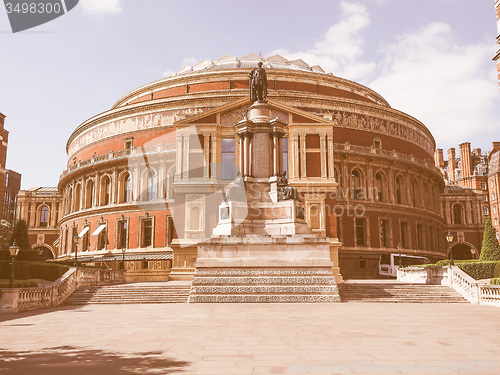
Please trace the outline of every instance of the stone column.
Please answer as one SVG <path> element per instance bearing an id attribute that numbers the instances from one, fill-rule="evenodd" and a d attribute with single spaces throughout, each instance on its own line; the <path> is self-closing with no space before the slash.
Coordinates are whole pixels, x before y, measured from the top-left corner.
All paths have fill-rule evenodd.
<path id="1" fill-rule="evenodd" d="M 211 176 L 216 178 L 221 176 L 218 176 L 217 160 L 218 154 L 218 149 L 217 144 L 218 146 L 217 136 L 213 134 L 211 138 L 212 142 L 212 167 Z"/>
<path id="2" fill-rule="evenodd" d="M 290 177 L 296 178 L 300 178 L 299 173 L 300 158 L 299 155 L 299 139 L 298 135 L 294 134 L 293 135 L 289 140 L 291 140 L 291 141 L 288 146 L 289 147 L 289 151 L 291 151 L 291 155 L 289 155 L 289 159 L 291 160 L 292 164 L 292 169 L 291 169 L 293 176 Z"/>
<path id="3" fill-rule="evenodd" d="M 210 154 L 209 150 L 210 142 L 210 135 L 205 134 L 204 137 L 204 151 L 203 149 L 204 157 L 204 175 L 203 173 L 204 178 L 209 178 L 210 170 L 209 172 L 210 164 L 210 158 L 209 160 Z"/>
<path id="4" fill-rule="evenodd" d="M 176 138 L 176 173 L 176 178 L 181 178 L 182 174 L 182 159 L 183 161 L 182 152 L 183 147 L 182 139 L 182 135 L 177 135 Z"/>
<path id="5" fill-rule="evenodd" d="M 328 147 L 328 153 L 327 157 L 328 163 L 328 177 L 330 178 L 334 178 L 334 150 L 333 137 L 332 135 L 328 135 L 327 139 Z"/>
<path id="6" fill-rule="evenodd" d="M 239 151 L 239 166 L 241 173 L 242 176 L 245 176 L 246 174 L 244 159 L 245 152 L 244 149 L 244 134 L 240 134 L 239 137 L 238 147 Z"/>
<path id="7" fill-rule="evenodd" d="M 182 154 L 183 160 L 183 165 L 182 178 L 188 178 L 189 176 L 189 137 L 188 135 L 184 135 L 183 140 L 183 150 Z"/>
<path id="8" fill-rule="evenodd" d="M 327 178 L 327 155 L 326 138 L 326 134 L 320 134 L 320 145 L 321 165 L 321 178 Z"/>
<path id="9" fill-rule="evenodd" d="M 244 137 L 243 149 L 244 153 L 243 159 L 244 175 L 246 176 L 250 175 L 249 166 L 250 165 L 249 161 L 250 143 L 249 135 L 250 134 L 246 133 L 243 135 Z"/>
<path id="10" fill-rule="evenodd" d="M 307 177 L 306 172 L 306 138 L 305 140 L 306 135 L 301 133 L 300 138 L 300 160 L 301 174 L 300 178 L 304 178 Z"/>
<path id="11" fill-rule="evenodd" d="M 36 222 L 36 203 L 34 202 L 32 202 L 30 206 L 31 206 L 30 209 L 31 212 L 29 224 L 30 227 L 34 227 Z"/>
<path id="12" fill-rule="evenodd" d="M 248 156 L 247 160 L 248 166 L 248 175 L 253 176 L 254 172 L 254 163 L 249 161 L 253 160 L 253 151 L 254 139 L 252 134 L 249 134 Z"/>
<path id="13" fill-rule="evenodd" d="M 279 139 L 277 134 L 273 132 L 272 136 L 273 140 L 272 144 L 273 150 L 272 155 L 273 153 L 273 171 L 272 175 L 278 175 L 279 173 L 279 164 L 278 160 L 279 144 Z"/>

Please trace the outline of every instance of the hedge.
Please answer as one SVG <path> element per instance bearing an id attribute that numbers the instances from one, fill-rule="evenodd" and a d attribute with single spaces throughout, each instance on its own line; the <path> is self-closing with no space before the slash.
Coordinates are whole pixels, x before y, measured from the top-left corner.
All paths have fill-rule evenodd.
<path id="1" fill-rule="evenodd" d="M 17 256 L 16 257 L 16 261 L 38 261 L 39 259 L 39 255 L 38 251 L 32 250 L 20 250 Z M 6 260 L 10 261 L 11 257 L 9 251 L 5 250 L 1 250 L 0 253 L 0 261 Z"/>
<path id="2" fill-rule="evenodd" d="M 457 263 L 457 266 L 463 271 L 473 278 L 477 280 L 482 279 L 489 279 L 494 277 L 494 273 L 497 262 L 495 261 L 477 261 L 475 262 L 463 262 Z"/>
<path id="3" fill-rule="evenodd" d="M 493 278 L 490 280 L 490 284 L 493 285 L 500 285 L 500 278 Z"/>
<path id="4" fill-rule="evenodd" d="M 25 288 L 38 287 L 38 285 L 36 281 L 28 280 L 14 280 L 14 288 Z M 0 280 L 0 289 L 3 288 L 9 288 L 10 286 L 10 280 Z"/>
<path id="5" fill-rule="evenodd" d="M 498 263 L 497 261 L 494 271 L 494 278 L 500 278 L 500 261 Z"/>
<path id="6" fill-rule="evenodd" d="M 69 268 L 68 266 L 43 262 L 16 261 L 15 266 L 15 279 L 41 279 L 51 281 L 55 281 L 65 273 L 66 273 Z M 11 266 L 9 261 L 0 261 L 0 279 L 10 279 Z"/>

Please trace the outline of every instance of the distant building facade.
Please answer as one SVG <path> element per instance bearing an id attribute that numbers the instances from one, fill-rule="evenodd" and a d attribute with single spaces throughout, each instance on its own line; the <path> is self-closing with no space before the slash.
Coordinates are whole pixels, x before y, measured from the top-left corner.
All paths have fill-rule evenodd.
<path id="1" fill-rule="evenodd" d="M 3 200 L 3 209 L 2 211 L 3 219 L 7 221 L 14 225 L 16 216 L 15 214 L 16 210 L 16 197 L 20 190 L 21 186 L 21 174 L 11 170 L 7 170 L 5 176 L 5 188 Z"/>
<path id="2" fill-rule="evenodd" d="M 6 167 L 7 152 L 8 140 L 9 132 L 4 128 L 5 124 L 5 115 L 0 112 L 0 198 L 2 201 L 0 205 L 0 218 L 4 218 L 3 212 L 4 208 L 3 202 L 5 191 L 5 180 L 7 172 Z"/>
<path id="3" fill-rule="evenodd" d="M 58 224 L 62 216 L 62 195 L 58 192 L 57 188 L 47 187 L 39 187 L 28 190 L 21 190 L 17 196 L 16 220 L 24 219 L 28 225 L 28 231 L 30 242 L 34 250 L 39 250 L 40 260 L 54 259 L 59 253 L 58 249 L 59 243 L 59 229 Z"/>

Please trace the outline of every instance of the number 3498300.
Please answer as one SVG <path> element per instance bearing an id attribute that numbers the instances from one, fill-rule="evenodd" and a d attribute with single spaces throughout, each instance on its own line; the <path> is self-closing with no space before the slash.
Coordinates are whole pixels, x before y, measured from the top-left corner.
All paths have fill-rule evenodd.
<path id="1" fill-rule="evenodd" d="M 55 4 L 49 3 L 26 2 L 22 3 L 15 3 L 17 4 L 9 3 L 5 3 L 6 9 L 8 14 L 14 13 L 21 14 L 40 14 L 44 13 L 49 14 L 53 13 L 57 14 L 63 12 L 62 7 L 60 3 L 53 3 Z"/>

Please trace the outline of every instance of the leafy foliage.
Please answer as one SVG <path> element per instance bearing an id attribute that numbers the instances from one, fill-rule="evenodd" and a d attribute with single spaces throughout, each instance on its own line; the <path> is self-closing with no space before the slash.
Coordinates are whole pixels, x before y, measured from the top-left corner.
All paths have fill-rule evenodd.
<path id="1" fill-rule="evenodd" d="M 483 235 L 483 239 L 480 257 L 480 260 L 500 260 L 500 247 L 498 241 L 496 237 L 496 232 L 492 224 L 491 217 L 488 217 L 486 221 Z"/>
<path id="2" fill-rule="evenodd" d="M 43 262 L 16 261 L 15 266 L 15 279 L 42 279 L 52 281 L 56 280 L 66 272 L 70 268 L 67 266 Z M 9 261 L 0 261 L 0 279 L 10 279 L 11 266 Z"/>
<path id="3" fill-rule="evenodd" d="M 37 287 L 38 285 L 36 281 L 28 280 L 14 280 L 14 284 L 13 287 L 16 288 L 26 288 Z M 9 288 L 10 286 L 10 280 L 4 280 L 0 279 L 0 288 Z"/>

